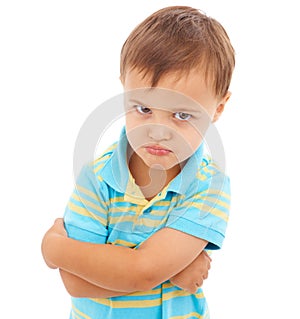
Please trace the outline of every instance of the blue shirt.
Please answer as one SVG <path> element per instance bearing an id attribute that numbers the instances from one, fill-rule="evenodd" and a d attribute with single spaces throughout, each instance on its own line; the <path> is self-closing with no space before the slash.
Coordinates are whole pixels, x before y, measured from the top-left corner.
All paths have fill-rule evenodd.
<path id="1" fill-rule="evenodd" d="M 113 145 L 97 160 L 83 168 L 77 181 L 76 186 L 67 206 L 64 218 L 67 231 L 69 236 L 78 240 L 95 243 L 120 245 L 131 248 L 136 248 L 149 237 L 163 227 L 172 228 L 208 241 L 207 249 L 219 249 L 222 245 L 224 238 L 228 219 L 230 195 L 229 180 L 217 167 L 210 158 L 203 154 L 203 145 L 191 156 L 182 170 L 165 188 L 150 201 L 146 200 L 132 177 L 128 168 L 126 152 L 128 143 L 124 129 L 118 142 Z M 167 319 L 209 318 L 207 303 L 201 288 L 194 294 L 189 293 L 173 285 L 167 281 L 148 291 L 132 293 L 121 297 L 103 298 L 72 298 L 71 319 L 124 319 L 148 319 Z"/>

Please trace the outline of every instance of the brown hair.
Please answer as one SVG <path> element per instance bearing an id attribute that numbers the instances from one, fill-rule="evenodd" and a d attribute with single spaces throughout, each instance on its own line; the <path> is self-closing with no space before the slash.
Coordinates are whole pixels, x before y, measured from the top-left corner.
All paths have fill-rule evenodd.
<path id="1" fill-rule="evenodd" d="M 125 79 L 126 72 L 132 69 L 138 69 L 145 76 L 149 71 L 152 77 L 151 84 L 154 88 L 162 76 L 170 72 L 187 73 L 193 69 L 198 68 L 204 72 L 205 79 L 211 86 L 217 97 L 223 97 L 227 93 L 230 83 L 235 63 L 234 50 L 230 42 L 228 35 L 220 23 L 197 10 L 193 8 L 185 6 L 170 6 L 162 9 L 152 14 L 136 27 L 131 33 L 125 42 L 122 48 L 121 55 L 120 68 L 121 80 Z"/>

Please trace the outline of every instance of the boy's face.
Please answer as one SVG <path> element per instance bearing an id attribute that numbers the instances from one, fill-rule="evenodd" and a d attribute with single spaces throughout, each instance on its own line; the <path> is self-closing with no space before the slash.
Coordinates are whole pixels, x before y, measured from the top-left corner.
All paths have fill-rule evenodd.
<path id="1" fill-rule="evenodd" d="M 126 131 L 129 143 L 134 152 L 139 156 L 148 167 L 156 167 L 168 170 L 189 158 L 198 148 L 209 125 L 218 119 L 222 112 L 225 104 L 229 97 L 229 94 L 221 100 L 217 99 L 212 92 L 207 86 L 201 74 L 191 71 L 188 76 L 178 77 L 174 74 L 164 76 L 158 83 L 157 87 L 151 88 L 150 78 L 144 77 L 136 70 L 132 70 L 127 73 L 123 83 L 125 94 L 126 122 Z"/>

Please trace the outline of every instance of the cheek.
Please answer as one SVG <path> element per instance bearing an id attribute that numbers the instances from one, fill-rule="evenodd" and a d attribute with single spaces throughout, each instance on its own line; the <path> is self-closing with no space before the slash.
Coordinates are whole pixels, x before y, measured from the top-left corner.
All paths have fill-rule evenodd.
<path id="1" fill-rule="evenodd" d="M 126 112 L 125 119 L 126 128 L 131 128 L 134 124 L 134 120 L 132 114 L 128 112 L 127 114 Z"/>
<path id="2" fill-rule="evenodd" d="M 147 143 L 147 131 L 146 126 L 141 125 L 137 123 L 131 119 L 127 119 L 129 120 L 126 120 L 126 133 L 128 140 L 129 143 L 133 150 L 137 151 L 136 150 L 143 146 Z"/>
<path id="3" fill-rule="evenodd" d="M 194 152 L 198 149 L 201 144 L 203 140 L 203 136 L 199 129 L 196 128 L 192 126 L 191 127 L 183 132 L 181 132 L 181 140 L 179 145 L 181 145 L 180 152 L 183 154 L 180 156 L 187 158 L 193 155 Z"/>
<path id="4" fill-rule="evenodd" d="M 184 157 L 188 158 L 189 157 L 193 155 L 193 154 L 198 148 L 202 142 L 203 138 L 198 132 L 193 129 L 190 133 L 185 135 L 184 137 L 185 143 L 183 144 L 181 149 L 184 154 Z"/>

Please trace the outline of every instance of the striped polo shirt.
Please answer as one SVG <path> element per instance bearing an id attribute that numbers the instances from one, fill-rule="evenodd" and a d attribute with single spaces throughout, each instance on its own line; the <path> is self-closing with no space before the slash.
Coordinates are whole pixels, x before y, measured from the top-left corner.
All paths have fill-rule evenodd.
<path id="1" fill-rule="evenodd" d="M 203 145 L 191 156 L 179 174 L 158 194 L 150 201 L 146 200 L 134 180 L 128 168 L 127 161 L 127 149 L 128 141 L 123 128 L 119 141 L 106 150 L 98 159 L 83 167 L 65 211 L 64 220 L 69 237 L 79 240 L 94 243 L 119 245 L 135 249 L 149 237 L 163 227 L 169 227 L 203 239 L 209 242 L 207 246 L 208 250 L 218 249 L 222 246 L 228 218 L 230 199 L 229 179 L 218 168 L 209 157 L 203 154 Z M 169 319 L 209 318 L 207 303 L 201 287 L 194 295 L 172 285 L 169 280 L 150 290 L 132 293 L 124 296 L 108 298 L 72 298 L 71 319 Z"/>

